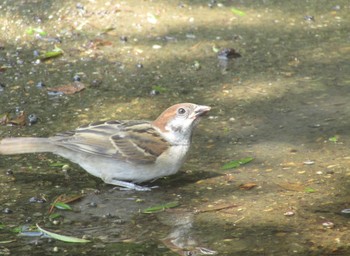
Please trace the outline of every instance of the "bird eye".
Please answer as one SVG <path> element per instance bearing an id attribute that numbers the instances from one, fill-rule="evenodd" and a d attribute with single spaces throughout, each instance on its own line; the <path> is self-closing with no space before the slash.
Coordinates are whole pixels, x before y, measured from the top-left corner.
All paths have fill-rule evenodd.
<path id="1" fill-rule="evenodd" d="M 182 115 L 186 113 L 186 110 L 184 108 L 180 108 L 177 110 L 178 114 Z"/>

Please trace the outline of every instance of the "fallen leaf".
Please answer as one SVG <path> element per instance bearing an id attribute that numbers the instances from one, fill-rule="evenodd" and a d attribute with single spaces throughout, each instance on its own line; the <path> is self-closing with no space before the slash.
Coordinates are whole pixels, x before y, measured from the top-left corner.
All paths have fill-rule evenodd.
<path id="1" fill-rule="evenodd" d="M 288 190 L 301 192 L 305 191 L 305 186 L 301 184 L 297 183 L 281 182 L 279 183 L 275 183 L 284 189 Z"/>
<path id="2" fill-rule="evenodd" d="M 45 61 L 43 60 L 47 60 L 49 59 L 58 57 L 62 55 L 63 55 L 63 50 L 60 48 L 56 46 L 55 47 L 52 51 L 50 51 L 46 52 L 40 55 L 39 58 L 39 59 Z"/>
<path id="3" fill-rule="evenodd" d="M 228 209 L 233 208 L 238 206 L 235 204 L 222 203 L 220 204 L 213 205 L 209 205 L 202 207 L 201 207 L 196 211 L 199 213 L 210 212 L 214 211 L 218 211 L 226 209 Z"/>
<path id="4" fill-rule="evenodd" d="M 84 88 L 85 90 L 85 86 L 83 83 L 76 81 L 74 82 L 66 85 L 50 88 L 48 88 L 48 91 L 55 92 L 60 92 L 67 95 L 74 94 L 83 90 Z"/>
<path id="5" fill-rule="evenodd" d="M 232 13 L 239 16 L 244 16 L 247 14 L 245 12 L 233 7 L 232 6 L 231 11 Z"/>
<path id="6" fill-rule="evenodd" d="M 256 185 L 257 187 L 257 184 L 252 182 L 247 183 L 243 184 L 242 184 L 238 187 L 242 190 L 249 190 L 255 187 Z"/>
<path id="7" fill-rule="evenodd" d="M 7 124 L 22 126 L 25 126 L 26 124 L 26 115 L 24 111 L 21 111 L 16 117 L 8 121 Z"/>
<path id="8" fill-rule="evenodd" d="M 42 228 L 37 224 L 36 225 L 38 229 L 38 230 L 51 237 L 54 239 L 65 242 L 76 243 L 86 243 L 90 242 L 90 240 L 74 237 L 70 236 L 62 235 L 48 231 Z"/>
<path id="9" fill-rule="evenodd" d="M 87 47 L 91 49 L 95 49 L 95 50 L 99 48 L 100 47 L 107 46 L 111 46 L 112 44 L 112 42 L 107 40 L 104 40 L 96 38 L 96 39 L 91 40 L 88 44 Z"/>
<path id="10" fill-rule="evenodd" d="M 143 213 L 149 214 L 150 213 L 155 213 L 163 211 L 167 209 L 174 208 L 180 205 L 178 201 L 172 201 L 174 202 L 170 202 L 160 205 L 158 205 L 144 209 L 142 212 Z"/>
<path id="11" fill-rule="evenodd" d="M 0 125 L 4 125 L 8 124 L 9 120 L 9 115 L 10 114 L 6 113 L 1 116 L 0 117 Z"/>
<path id="12" fill-rule="evenodd" d="M 240 166 L 248 163 L 252 161 L 253 160 L 255 159 L 251 157 L 247 157 L 242 159 L 232 161 L 228 163 L 227 163 L 221 168 L 224 170 L 235 168 L 239 167 Z"/>

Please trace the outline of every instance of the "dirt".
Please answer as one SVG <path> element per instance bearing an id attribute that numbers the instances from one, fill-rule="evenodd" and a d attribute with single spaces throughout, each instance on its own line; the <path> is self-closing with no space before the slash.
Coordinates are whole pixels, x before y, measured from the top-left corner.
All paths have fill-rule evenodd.
<path id="1" fill-rule="evenodd" d="M 166 107 L 179 102 L 192 102 L 212 106 L 212 110 L 196 130 L 189 159 L 178 174 L 145 184 L 160 186 L 150 192 L 120 191 L 87 174 L 81 168 L 51 154 L 41 154 L 0 157 L 1 207 L 0 254 L 7 255 L 79 255 L 83 254 L 104 255 L 277 255 L 349 255 L 350 161 L 349 145 L 350 103 L 348 99 L 350 87 L 349 6 L 348 1 L 207 1 L 79 1 L 36 1 L 5 1 L 0 4 L 0 103 L 0 121 L 6 115 L 14 120 L 21 114 L 35 114 L 39 120 L 31 125 L 0 126 L 0 137 L 21 136 L 49 136 L 92 121 L 111 119 L 154 119 Z M 36 229 L 35 224 L 56 233 L 89 239 L 90 243 L 81 245 L 44 238 L 35 233 L 18 234 L 19 230 Z M 48 212 L 50 205 L 62 193 L 69 197 L 80 195 L 81 199 L 70 203 L 72 211 L 54 210 L 61 216 L 54 220 Z M 50 88 L 69 87 L 78 76 L 85 89 L 69 95 L 49 94 Z M 223 170 L 224 163 L 252 156 L 253 161 L 233 169 Z M 149 207 L 164 205 L 176 201 L 179 206 L 154 213 L 142 213 Z M 219 51 L 226 48 L 234 49 L 241 56 L 222 60 L 217 57 Z M 63 50 L 63 55 L 39 61 L 42 54 L 52 51 L 57 47 Z M 62 171 L 62 164 L 70 164 L 68 174 Z"/>

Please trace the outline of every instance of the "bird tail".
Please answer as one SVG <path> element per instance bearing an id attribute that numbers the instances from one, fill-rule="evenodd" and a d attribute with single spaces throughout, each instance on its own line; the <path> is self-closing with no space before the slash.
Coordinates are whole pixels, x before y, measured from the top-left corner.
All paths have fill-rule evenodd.
<path id="1" fill-rule="evenodd" d="M 50 140 L 50 139 L 46 138 L 26 137 L 21 137 L 17 138 L 7 138 L 0 140 L 0 155 L 22 154 L 25 153 L 48 152 L 52 152 L 54 150 L 54 146 Z"/>

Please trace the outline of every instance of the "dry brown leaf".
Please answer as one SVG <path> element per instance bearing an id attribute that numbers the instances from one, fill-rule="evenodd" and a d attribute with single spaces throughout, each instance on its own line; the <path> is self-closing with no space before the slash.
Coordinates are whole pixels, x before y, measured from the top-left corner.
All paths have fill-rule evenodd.
<path id="1" fill-rule="evenodd" d="M 297 183 L 281 182 L 279 183 L 275 183 L 284 189 L 288 190 L 301 192 L 305 191 L 305 186 L 301 184 Z"/>
<path id="2" fill-rule="evenodd" d="M 202 213 L 207 212 L 218 211 L 231 208 L 237 207 L 237 205 L 236 204 L 224 203 L 220 203 L 222 204 L 209 205 L 202 207 L 200 207 L 197 211 L 197 212 Z"/>
<path id="3" fill-rule="evenodd" d="M 247 183 L 243 184 L 242 184 L 238 187 L 242 190 L 249 190 L 255 187 L 256 185 L 257 187 L 257 184 L 252 182 Z"/>
<path id="4" fill-rule="evenodd" d="M 62 92 L 64 94 L 68 95 L 76 93 L 82 91 L 84 88 L 85 90 L 85 85 L 82 83 L 77 81 L 73 82 L 73 83 L 61 86 L 50 88 L 48 88 L 48 91 L 58 92 Z"/>
<path id="5" fill-rule="evenodd" d="M 21 111 L 16 117 L 8 121 L 7 124 L 22 126 L 25 126 L 26 124 L 26 115 L 24 111 Z"/>
<path id="6" fill-rule="evenodd" d="M 10 114 L 7 113 L 3 114 L 0 118 L 0 125 L 7 125 L 9 121 L 9 115 Z"/>

